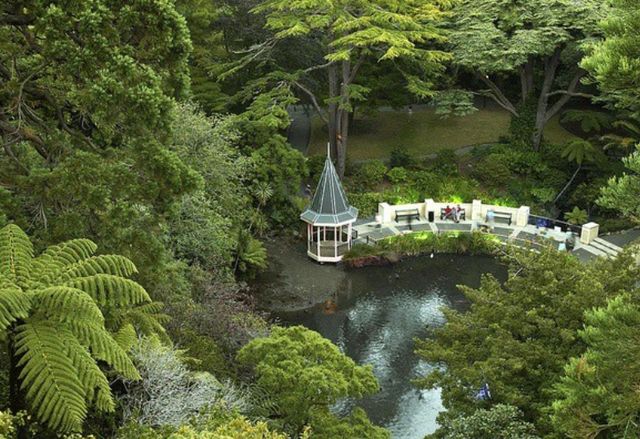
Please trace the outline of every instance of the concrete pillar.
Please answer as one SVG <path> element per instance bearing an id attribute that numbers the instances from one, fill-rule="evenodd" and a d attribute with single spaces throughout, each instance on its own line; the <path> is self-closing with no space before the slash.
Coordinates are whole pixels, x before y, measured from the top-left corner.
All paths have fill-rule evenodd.
<path id="1" fill-rule="evenodd" d="M 473 221 L 484 221 L 484 219 L 482 215 L 482 201 L 480 200 L 473 200 L 472 203 L 472 210 L 470 218 Z"/>
<path id="2" fill-rule="evenodd" d="M 599 224 L 594 222 L 590 222 L 582 226 L 580 241 L 584 244 L 589 244 L 597 238 L 599 234 Z"/>
<path id="3" fill-rule="evenodd" d="M 430 211 L 434 211 L 434 220 L 435 222 L 438 218 L 438 213 L 435 213 L 436 209 L 435 207 L 435 203 L 433 199 L 425 199 L 424 208 L 425 211 L 424 214 L 425 219 L 428 219 L 428 215 Z"/>
<path id="4" fill-rule="evenodd" d="M 530 207 L 528 206 L 521 206 L 518 210 L 516 215 L 515 224 L 518 227 L 524 227 L 528 224 L 530 212 Z"/>
<path id="5" fill-rule="evenodd" d="M 385 203 L 379 203 L 378 213 L 381 217 L 382 219 L 382 223 L 384 224 L 392 222 L 393 218 L 393 208 L 388 203 L 384 202 Z"/>

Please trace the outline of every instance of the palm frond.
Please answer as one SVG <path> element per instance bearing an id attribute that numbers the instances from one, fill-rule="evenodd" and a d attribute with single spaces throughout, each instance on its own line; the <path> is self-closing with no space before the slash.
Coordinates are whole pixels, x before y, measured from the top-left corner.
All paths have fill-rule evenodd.
<path id="1" fill-rule="evenodd" d="M 30 302 L 29 297 L 22 292 L 19 288 L 15 287 L 6 286 L 0 288 L 0 332 L 4 331 L 7 327 L 19 319 L 24 319 L 28 317 L 30 306 Z"/>
<path id="2" fill-rule="evenodd" d="M 115 340 L 112 335 L 101 326 L 84 321 L 84 322 L 75 321 L 68 324 L 72 332 L 78 339 L 82 345 L 88 346 L 91 353 L 94 358 L 101 360 L 113 367 L 113 369 L 127 379 L 136 380 L 140 378 L 139 374 L 126 352 Z"/>
<path id="3" fill-rule="evenodd" d="M 12 223 L 0 229 L 0 275 L 4 276 L 19 286 L 26 286 L 30 278 L 31 267 L 31 263 L 34 253 L 32 244 L 27 235 L 17 226 Z"/>
<path id="4" fill-rule="evenodd" d="M 64 281 L 80 277 L 85 277 L 100 274 L 107 274 L 124 277 L 128 277 L 137 272 L 136 268 L 132 261 L 123 256 L 115 255 L 99 255 L 84 260 L 68 266 L 60 275 L 57 280 Z"/>
<path id="5" fill-rule="evenodd" d="M 74 336 L 65 338 L 66 347 L 70 359 L 78 373 L 78 378 L 85 392 L 85 400 L 90 403 L 94 403 L 99 410 L 109 412 L 114 412 L 115 406 L 108 380 L 102 371 L 91 356 L 86 347 L 82 346 Z"/>
<path id="6" fill-rule="evenodd" d="M 104 317 L 93 298 L 86 292 L 76 288 L 65 286 L 55 286 L 33 291 L 32 298 L 35 308 L 49 317 L 61 322 L 75 320 L 80 317 L 89 321 L 101 324 L 104 324 Z"/>
<path id="7" fill-rule="evenodd" d="M 143 287 L 134 281 L 119 276 L 108 274 L 96 274 L 84 277 L 72 278 L 63 284 L 69 287 L 75 288 L 85 292 L 91 296 L 95 302 L 102 306 L 114 306 L 123 307 L 152 301 Z"/>
<path id="8" fill-rule="evenodd" d="M 85 392 L 81 382 L 78 378 L 78 372 L 72 361 L 61 346 L 65 346 L 65 340 L 73 337 L 66 329 L 44 321 L 35 320 L 19 326 L 16 341 L 16 353 L 20 358 L 18 364 L 22 369 L 19 377 L 22 382 L 21 387 L 27 391 L 26 396 L 40 420 L 44 422 L 52 429 L 64 432 L 76 432 L 81 431 L 83 421 L 87 412 L 85 400 Z"/>
<path id="9" fill-rule="evenodd" d="M 133 346 L 137 343 L 138 339 L 136 331 L 133 325 L 129 323 L 127 323 L 120 328 L 113 336 L 113 337 L 116 342 L 123 350 L 128 352 Z"/>
<path id="10" fill-rule="evenodd" d="M 32 275 L 34 279 L 46 284 L 52 281 L 60 272 L 64 267 L 81 261 L 91 257 L 97 249 L 97 245 L 90 240 L 86 239 L 75 239 L 56 245 L 48 247 L 44 252 L 33 260 L 33 270 Z"/>

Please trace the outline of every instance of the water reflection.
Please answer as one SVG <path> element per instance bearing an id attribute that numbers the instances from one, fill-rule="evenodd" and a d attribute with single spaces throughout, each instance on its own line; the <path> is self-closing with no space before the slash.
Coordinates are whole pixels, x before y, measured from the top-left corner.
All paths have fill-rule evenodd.
<path id="1" fill-rule="evenodd" d="M 338 345 L 340 349 L 360 364 L 371 364 L 382 390 L 375 395 L 356 401 L 343 401 L 337 409 L 342 412 L 350 410 L 354 404 L 364 408 L 374 423 L 388 427 L 394 438 L 407 439 L 421 438 L 437 429 L 436 416 L 442 409 L 439 389 L 426 391 L 415 388 L 410 380 L 426 374 L 433 366 L 419 359 L 413 352 L 415 337 L 427 337 L 430 330 L 445 323 L 441 307 L 465 308 L 467 304 L 455 285 L 462 284 L 478 286 L 481 274 L 489 272 L 503 278 L 506 270 L 490 258 L 441 256 L 433 259 L 421 258 L 410 259 L 392 267 L 374 267 L 348 272 L 336 292 L 330 292 L 336 305 L 335 312 L 327 314 L 322 304 L 307 311 L 279 315 L 287 324 L 301 324 L 319 332 Z"/>

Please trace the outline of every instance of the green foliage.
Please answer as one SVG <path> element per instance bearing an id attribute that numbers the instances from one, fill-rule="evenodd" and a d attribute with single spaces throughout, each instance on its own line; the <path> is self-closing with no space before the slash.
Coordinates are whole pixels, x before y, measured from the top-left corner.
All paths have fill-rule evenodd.
<path id="1" fill-rule="evenodd" d="M 586 110 L 567 110 L 563 115 L 561 121 L 565 123 L 570 122 L 579 122 L 581 130 L 585 133 L 599 133 L 606 129 L 610 128 L 612 126 L 611 115 L 600 111 Z"/>
<path id="2" fill-rule="evenodd" d="M 588 311 L 585 318 L 586 325 L 579 335 L 588 347 L 580 357 L 570 359 L 565 368 L 565 374 L 556 387 L 558 398 L 554 403 L 554 423 L 560 432 L 570 438 L 599 437 L 621 438 L 626 437 L 639 437 L 640 429 L 636 421 L 640 414 L 636 383 L 640 372 L 637 359 L 640 354 L 640 343 L 637 336 L 637 329 L 640 324 L 640 310 L 636 296 L 623 295 L 610 300 L 606 307 Z"/>
<path id="3" fill-rule="evenodd" d="M 522 148 L 530 145 L 532 137 L 535 131 L 536 109 L 536 100 L 532 98 L 529 98 L 518 106 L 518 114 L 511 118 L 509 126 L 509 140 L 515 145 Z"/>
<path id="4" fill-rule="evenodd" d="M 466 116 L 479 110 L 473 105 L 473 94 L 467 90 L 455 89 L 451 89 L 439 92 L 434 97 L 434 103 L 436 107 L 436 113 L 445 119 L 451 116 Z"/>
<path id="5" fill-rule="evenodd" d="M 97 247 L 89 240 L 74 240 L 50 247 L 35 258 L 33 247 L 28 237 L 19 227 L 9 224 L 0 231 L 0 336 L 8 342 L 12 379 L 20 381 L 32 414 L 53 430 L 61 432 L 79 432 L 90 406 L 107 413 L 115 408 L 107 378 L 96 362 L 101 361 L 126 378 L 137 379 L 139 375 L 123 347 L 118 342 L 126 339 L 107 332 L 105 317 L 119 314 L 120 329 L 131 327 L 125 311 L 148 305 L 151 299 L 141 286 L 125 277 L 136 272 L 136 268 L 128 259 L 115 256 L 92 256 Z M 15 406 L 21 395 L 13 394 L 9 396 Z"/>
<path id="6" fill-rule="evenodd" d="M 618 177 L 612 177 L 609 181 L 607 186 L 603 188 L 598 204 L 605 207 L 619 211 L 622 215 L 635 222 L 640 224 L 640 203 L 637 202 L 640 197 L 640 145 L 636 151 L 623 160 L 630 173 L 626 173 Z"/>
<path id="7" fill-rule="evenodd" d="M 258 239 L 254 238 L 245 231 L 241 231 L 238 240 L 237 255 L 236 255 L 238 262 L 238 269 L 242 272 L 250 274 L 254 273 L 257 270 L 266 268 L 268 264 L 266 248 L 264 246 Z"/>
<path id="8" fill-rule="evenodd" d="M 396 255 L 415 256 L 434 253 L 473 254 L 495 254 L 500 247 L 500 241 L 494 236 L 477 232 L 472 233 L 450 232 L 435 233 L 429 232 L 418 232 L 405 235 L 390 237 L 377 242 L 376 245 L 356 244 L 344 255 L 343 260 L 347 263 L 353 262 L 370 257 L 392 258 Z"/>
<path id="9" fill-rule="evenodd" d="M 379 203 L 387 201 L 384 193 L 378 192 L 351 192 L 349 195 L 349 202 L 359 210 L 359 216 L 364 218 L 373 216 L 377 214 Z"/>
<path id="10" fill-rule="evenodd" d="M 387 172 L 387 177 L 392 184 L 398 184 L 405 183 L 408 178 L 408 173 L 406 169 L 402 167 L 394 167 Z"/>
<path id="11" fill-rule="evenodd" d="M 443 424 L 438 429 L 435 434 L 428 436 L 428 438 L 439 439 L 538 439 L 533 425 L 522 420 L 522 412 L 516 407 L 502 404 L 498 404 L 488 409 L 478 409 L 468 416 L 461 415 L 452 419 L 445 419 Z"/>
<path id="12" fill-rule="evenodd" d="M 327 413 L 316 414 L 313 418 L 311 433 L 311 437 L 321 439 L 348 438 L 388 439 L 391 437 L 389 432 L 383 428 L 373 425 L 362 408 L 356 407 L 348 417 L 338 420 L 334 416 Z"/>
<path id="13" fill-rule="evenodd" d="M 390 160 L 389 165 L 391 168 L 402 167 L 407 168 L 415 164 L 415 160 L 405 147 L 397 146 L 392 149 L 390 153 Z"/>
<path id="14" fill-rule="evenodd" d="M 616 108 L 632 111 L 637 117 L 640 110 L 640 86 L 636 80 L 640 75 L 640 42 L 638 41 L 636 29 L 640 26 L 640 11 L 637 4 L 634 0 L 615 0 L 611 2 L 613 7 L 603 23 L 605 38 L 590 45 L 588 55 L 582 62 L 582 66 L 589 71 L 596 81 L 605 98 L 612 102 Z"/>
<path id="15" fill-rule="evenodd" d="M 439 150 L 436 155 L 435 159 L 428 159 L 426 163 L 431 168 L 440 176 L 444 175 L 449 176 L 458 174 L 458 158 L 454 150 L 447 149 Z"/>
<path id="16" fill-rule="evenodd" d="M 488 155 L 476 164 L 473 171 L 473 175 L 480 181 L 488 186 L 503 186 L 509 181 L 512 176 L 510 169 L 509 157 L 501 154 L 493 153 Z"/>
<path id="17" fill-rule="evenodd" d="M 570 162 L 574 162 L 581 166 L 586 161 L 595 161 L 596 153 L 595 147 L 589 141 L 580 139 L 569 142 L 562 151 L 562 157 Z"/>
<path id="18" fill-rule="evenodd" d="M 230 269 L 233 259 L 233 252 L 238 246 L 236 229 L 247 222 L 245 215 L 250 206 L 251 199 L 244 182 L 253 165 L 249 159 L 240 155 L 236 149 L 240 139 L 240 135 L 233 126 L 234 122 L 230 117 L 213 116 L 208 118 L 193 103 L 182 103 L 177 106 L 172 125 L 171 149 L 175 151 L 182 161 L 197 172 L 204 179 L 202 189 L 181 198 L 177 214 L 171 219 L 169 236 L 176 256 L 192 264 L 196 263 L 207 269 L 222 272 Z"/>
<path id="19" fill-rule="evenodd" d="M 573 210 L 569 212 L 565 212 L 564 216 L 567 222 L 572 224 L 579 225 L 585 224 L 588 220 L 588 215 L 586 211 L 581 209 L 575 205 Z"/>
<path id="20" fill-rule="evenodd" d="M 462 291 L 471 303 L 470 311 L 464 313 L 446 309 L 447 324 L 434 332 L 434 339 L 422 341 L 418 344 L 418 354 L 426 360 L 443 366 L 420 381 L 420 385 L 428 388 L 438 386 L 442 388 L 443 402 L 448 411 L 440 415 L 442 420 L 468 414 L 487 403 L 475 401 L 474 396 L 482 384 L 487 383 L 491 386 L 492 402 L 516 406 L 523 411 L 525 420 L 534 424 L 539 433 L 546 434 L 552 430 L 547 415 L 553 400 L 552 391 L 566 361 L 584 352 L 585 346 L 576 335 L 584 322 L 584 311 L 604 304 L 607 298 L 633 287 L 638 277 L 638 267 L 628 253 L 615 260 L 600 260 L 587 265 L 568 254 L 546 248 L 539 253 L 510 249 L 505 260 L 509 262 L 509 279 L 503 284 L 491 276 L 484 276 L 479 289 L 463 287 Z"/>
<path id="21" fill-rule="evenodd" d="M 3 122 L 2 133 L 19 135 L 19 140 L 28 142 L 45 159 L 53 159 L 67 149 L 66 142 L 80 149 L 92 149 L 96 144 L 102 147 L 121 144 L 144 133 L 155 138 L 154 133 L 166 130 L 173 97 L 183 97 L 188 93 L 189 81 L 187 60 L 192 47 L 184 18 L 176 11 L 173 3 L 162 0 L 138 3 L 97 1 L 54 4 L 44 0 L 14 2 L 3 9 L 3 14 L 15 17 L 15 21 L 3 19 L 0 25 L 2 60 L 2 109 L 7 118 Z M 13 69 L 4 63 L 13 59 Z"/>
<path id="22" fill-rule="evenodd" d="M 300 326 L 288 328 L 273 327 L 270 337 L 254 339 L 239 351 L 238 356 L 240 363 L 251 366 L 256 376 L 256 383 L 273 397 L 278 411 L 277 415 L 295 432 L 301 432 L 306 424 L 314 428 L 314 416 L 331 417 L 329 408 L 341 398 L 350 397 L 359 397 L 376 392 L 378 385 L 370 366 L 358 366 L 334 345 L 315 332 Z"/>
<path id="23" fill-rule="evenodd" d="M 387 172 L 386 164 L 379 160 L 373 160 L 363 163 L 357 172 L 356 178 L 359 186 L 363 188 L 373 189 L 382 182 Z"/>

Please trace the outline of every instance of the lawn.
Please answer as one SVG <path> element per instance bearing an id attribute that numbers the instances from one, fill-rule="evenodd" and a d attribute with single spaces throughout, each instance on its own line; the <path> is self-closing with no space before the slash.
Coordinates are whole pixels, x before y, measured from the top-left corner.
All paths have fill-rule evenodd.
<path id="1" fill-rule="evenodd" d="M 424 157 L 444 149 L 457 149 L 469 146 L 495 142 L 502 136 L 507 134 L 510 116 L 506 111 L 492 108 L 480 110 L 469 116 L 441 119 L 432 108 L 415 110 L 412 115 L 405 111 L 381 111 L 370 117 L 356 118 L 350 133 L 348 149 L 348 155 L 352 160 L 387 159 L 392 149 L 400 145 L 416 157 Z M 316 116 L 312 122 L 312 130 L 309 155 L 324 154 L 326 150 L 327 133 L 320 119 Z M 550 142 L 563 143 L 575 137 L 560 126 L 557 116 L 548 123 L 544 135 Z"/>

